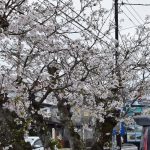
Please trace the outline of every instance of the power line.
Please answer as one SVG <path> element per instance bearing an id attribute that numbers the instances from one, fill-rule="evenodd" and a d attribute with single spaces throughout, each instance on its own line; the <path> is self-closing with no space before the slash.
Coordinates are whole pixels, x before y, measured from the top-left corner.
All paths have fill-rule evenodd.
<path id="1" fill-rule="evenodd" d="M 88 21 L 80 15 L 74 10 L 63 2 L 62 0 L 59 1 L 62 3 L 67 7 L 79 17 L 83 19 L 83 22 L 84 20 L 87 24 L 88 22 Z M 103 35 L 105 34 L 100 31 L 103 27 L 110 15 L 111 15 L 114 5 L 113 4 L 112 10 L 111 8 L 110 12 L 106 18 L 100 30 L 96 29 Z M 107 38 L 111 40 L 110 38 L 109 38 L 105 35 Z M 75 21 L 75 20 L 74 19 L 74 21 Z"/>
<path id="2" fill-rule="evenodd" d="M 105 34 L 100 31 L 99 31 L 104 36 L 100 38 L 100 37 L 97 36 L 97 35 L 95 35 L 93 32 L 81 24 L 79 22 L 72 18 L 72 17 L 70 17 L 69 15 L 62 11 L 62 10 L 58 10 L 63 13 L 66 17 L 70 18 L 73 22 L 69 22 L 78 28 L 78 29 L 83 30 L 80 28 L 81 26 L 85 31 L 88 31 L 91 35 L 94 35 L 94 36 L 96 39 L 98 39 L 106 44 L 109 45 L 106 41 L 102 40 L 103 37 L 106 37 L 107 39 L 111 40 L 108 36 L 106 36 L 106 34 Z M 53 3 L 50 3 L 52 6 L 57 7 Z M 61 17 L 63 17 L 64 19 L 67 19 L 64 17 L 62 15 Z M 78 24 L 80 27 L 77 26 L 76 24 Z M 75 22 L 74 24 L 73 22 Z M 75 23 L 77 23 L 75 24 Z"/>
<path id="3" fill-rule="evenodd" d="M 125 7 L 128 11 L 139 24 L 142 24 L 140 22 L 129 9 L 129 8 L 125 6 Z"/>
<path id="4" fill-rule="evenodd" d="M 109 17 L 111 17 L 111 14 L 114 7 L 114 5 L 113 5 L 108 16 L 106 18 L 101 28 L 102 30 L 102 28 L 106 22 Z"/>
<path id="5" fill-rule="evenodd" d="M 136 14 L 142 22 L 144 22 L 142 18 L 139 14 L 134 8 L 131 4 L 130 6 L 132 9 Z M 127 0 L 126 1 L 129 3 L 129 1 Z"/>
<path id="6" fill-rule="evenodd" d="M 118 4 L 125 5 L 129 5 L 142 6 L 150 6 L 150 4 L 146 4 L 134 3 L 126 3 L 122 1 L 122 2 Z"/>
<path id="7" fill-rule="evenodd" d="M 134 25 L 135 26 L 137 26 L 131 18 L 122 10 L 122 11 L 125 15 Z"/>
<path id="8" fill-rule="evenodd" d="M 110 46 L 107 42 L 102 40 L 102 38 L 104 37 L 106 37 L 110 40 L 112 40 L 105 35 L 105 34 L 101 32 L 101 34 L 104 36 L 101 38 L 100 39 L 97 35 L 96 35 L 91 31 L 82 25 L 74 19 L 72 18 L 67 14 L 61 10 L 58 10 L 61 12 L 66 16 L 71 19 L 71 20 L 75 22 L 76 24 L 73 24 L 75 23 L 69 22 L 74 25 L 78 28 L 80 29 L 82 28 L 80 28 L 76 25 L 77 23 L 80 27 L 81 27 L 85 30 L 89 32 L 89 33 L 93 35 L 98 39 L 103 42 L 108 46 Z M 114 70 L 116 69 L 114 68 L 105 76 L 108 76 L 111 72 L 112 74 L 113 69 Z M 52 6 L 57 7 L 55 5 L 51 3 Z M 118 68 L 120 66 L 119 64 Z M 101 46 L 103 47 L 102 44 Z M 63 18 L 64 18 L 64 17 L 63 16 Z"/>
<path id="9" fill-rule="evenodd" d="M 119 31 L 122 31 L 130 29 L 137 27 L 139 26 L 137 25 L 135 25 L 130 27 L 124 28 L 119 28 Z M 114 33 L 116 31 L 113 31 L 109 33 Z"/>
<path id="10" fill-rule="evenodd" d="M 119 30 L 121 31 L 126 30 L 137 27 L 139 26 L 137 25 L 129 27 L 121 29 Z"/>

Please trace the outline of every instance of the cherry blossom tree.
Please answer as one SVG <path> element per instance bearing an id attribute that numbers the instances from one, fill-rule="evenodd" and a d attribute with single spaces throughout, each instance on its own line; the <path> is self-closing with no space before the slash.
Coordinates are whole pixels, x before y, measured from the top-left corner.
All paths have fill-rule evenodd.
<path id="1" fill-rule="evenodd" d="M 30 118 L 37 120 L 37 124 L 44 121 L 38 121 L 40 116 L 38 112 L 42 103 L 45 101 L 56 101 L 60 112 L 62 121 L 64 122 L 71 138 L 70 142 L 75 149 L 83 149 L 82 143 L 79 137 L 74 134 L 73 124 L 71 119 L 70 110 L 71 105 L 75 105 L 81 107 L 83 104 L 83 97 L 87 96 L 90 105 L 90 96 L 92 99 L 92 94 L 89 89 L 91 85 L 88 82 L 84 85 L 85 80 L 91 76 L 93 79 L 87 79 L 90 81 L 94 80 L 95 77 L 89 74 L 96 74 L 95 71 L 98 67 L 99 63 L 95 64 L 88 61 L 89 57 L 94 60 L 94 56 L 98 62 L 97 54 L 97 49 L 93 49 L 98 37 L 99 31 L 97 22 L 94 22 L 92 16 L 94 16 L 94 19 L 101 17 L 101 13 L 106 13 L 103 9 L 99 12 L 98 10 L 93 11 L 92 9 L 95 4 L 95 2 L 86 1 L 81 4 L 81 10 L 77 13 L 73 10 L 71 1 L 64 3 L 60 1 L 55 4 L 48 1 L 36 2 L 31 5 L 27 3 L 22 3 L 25 1 L 9 1 L 7 2 L 3 1 L 2 5 L 1 24 L 1 60 L 6 63 L 1 66 L 2 73 L 1 76 L 1 93 L 7 93 L 7 101 L 2 101 L 2 106 L 4 109 L 8 109 L 15 112 L 19 117 L 27 120 Z M 83 22 L 83 14 L 85 19 L 87 18 L 88 22 L 87 21 L 81 30 L 77 25 L 80 25 L 78 21 Z M 78 37 L 76 40 L 72 40 L 70 36 L 71 33 L 77 33 Z M 84 12 L 88 9 L 91 9 L 91 16 L 85 16 Z M 92 32 L 93 28 L 97 28 L 93 34 Z M 93 38 L 94 39 L 90 39 L 87 34 Z M 105 36 L 102 33 L 102 36 L 99 40 Z M 71 14 L 71 17 L 66 14 Z M 76 26 L 72 23 L 75 22 Z"/>
<path id="2" fill-rule="evenodd" d="M 94 0 L 81 1 L 78 11 L 74 6 L 73 1 L 50 1 L 46 0 L 42 1 L 36 1 L 31 4 L 24 0 L 20 0 L 13 1 L 9 0 L 0 2 L 1 13 L 0 18 L 1 35 L 0 33 L 0 46 L 1 54 L 0 58 L 3 63 L 1 64 L 0 91 L 2 96 L 1 105 L 2 109 L 15 113 L 16 125 L 19 121 L 20 129 L 24 129 L 22 135 L 27 131 L 31 123 L 37 124 L 38 134 L 42 137 L 47 134 L 47 125 L 40 110 L 42 104 L 52 102 L 56 104 L 58 108 L 61 121 L 67 131 L 70 144 L 73 150 L 85 149 L 82 139 L 75 131 L 75 127 L 72 118 L 79 114 L 75 111 L 71 111 L 77 109 L 88 110 L 90 114 L 95 120 L 95 131 L 92 150 L 103 149 L 106 143 L 110 142 L 112 129 L 116 124 L 120 116 L 117 112 L 122 106 L 128 95 L 133 91 L 142 85 L 148 84 L 149 70 L 149 57 L 148 44 L 149 34 L 142 34 L 148 31 L 148 28 L 139 28 L 134 38 L 130 37 L 130 39 L 126 36 L 122 37 L 124 43 L 118 49 L 118 66 L 115 66 L 115 60 L 114 55 L 116 50 L 115 46 L 116 42 L 111 36 L 110 31 L 115 27 L 110 23 L 108 28 L 104 27 L 108 17 L 108 11 L 102 8 L 101 2 Z M 48 143 L 45 143 L 45 147 L 48 147 Z M 12 145 L 11 140 L 8 144 Z M 119 74 L 117 69 L 119 68 Z"/>

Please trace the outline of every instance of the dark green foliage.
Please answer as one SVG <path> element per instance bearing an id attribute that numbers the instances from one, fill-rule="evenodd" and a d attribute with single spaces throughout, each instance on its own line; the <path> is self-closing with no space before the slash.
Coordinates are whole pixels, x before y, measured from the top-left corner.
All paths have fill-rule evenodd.
<path id="1" fill-rule="evenodd" d="M 24 140 L 25 123 L 25 121 L 17 116 L 17 115 L 14 111 L 10 111 L 1 107 L 0 112 L 0 143 L 0 148 L 9 146 L 10 145 L 11 145 L 10 149 L 15 150 L 31 150 L 31 146 L 27 143 Z M 19 123 L 20 122 L 22 123 Z"/>
<path id="2" fill-rule="evenodd" d="M 51 150 L 55 150 L 55 146 L 60 149 L 61 147 L 62 149 L 61 141 L 58 139 L 53 140 L 55 139 L 51 139 L 49 143 L 49 148 L 50 146 Z"/>

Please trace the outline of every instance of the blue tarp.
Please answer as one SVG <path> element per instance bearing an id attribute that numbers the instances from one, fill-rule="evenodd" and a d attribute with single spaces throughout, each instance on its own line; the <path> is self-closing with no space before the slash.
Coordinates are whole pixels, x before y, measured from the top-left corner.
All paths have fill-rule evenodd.
<path id="1" fill-rule="evenodd" d="M 120 124 L 120 135 L 122 136 L 126 134 L 126 131 L 125 124 L 126 123 L 122 122 Z"/>

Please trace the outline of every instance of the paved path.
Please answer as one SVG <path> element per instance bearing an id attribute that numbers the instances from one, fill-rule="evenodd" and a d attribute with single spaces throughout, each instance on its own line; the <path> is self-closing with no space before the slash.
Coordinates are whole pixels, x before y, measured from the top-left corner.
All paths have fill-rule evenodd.
<path id="1" fill-rule="evenodd" d="M 121 150 L 137 150 L 139 149 L 135 146 L 123 146 Z M 61 150 L 70 150 L 70 148 L 64 148 L 62 149 L 58 149 Z"/>
<path id="2" fill-rule="evenodd" d="M 137 150 L 139 149 L 135 146 L 125 146 L 120 150 Z"/>
<path id="3" fill-rule="evenodd" d="M 57 149 L 60 150 L 72 150 L 69 148 L 63 148 L 61 149 Z M 90 147 L 89 147 L 87 148 L 86 149 L 86 150 L 90 150 Z"/>

